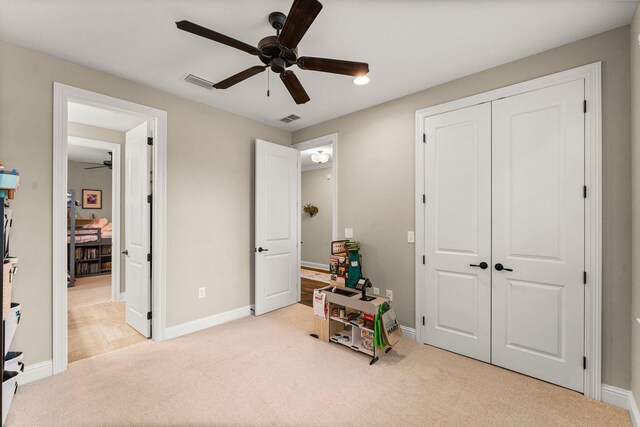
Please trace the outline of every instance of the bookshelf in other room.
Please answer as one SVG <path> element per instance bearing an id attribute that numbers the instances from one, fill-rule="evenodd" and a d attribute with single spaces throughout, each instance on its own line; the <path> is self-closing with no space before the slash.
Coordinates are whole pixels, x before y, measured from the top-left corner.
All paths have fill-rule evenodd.
<path id="1" fill-rule="evenodd" d="M 106 243 L 91 242 L 91 243 L 75 244 L 75 278 L 82 277 L 111 274 L 112 258 L 112 245 L 110 242 Z"/>

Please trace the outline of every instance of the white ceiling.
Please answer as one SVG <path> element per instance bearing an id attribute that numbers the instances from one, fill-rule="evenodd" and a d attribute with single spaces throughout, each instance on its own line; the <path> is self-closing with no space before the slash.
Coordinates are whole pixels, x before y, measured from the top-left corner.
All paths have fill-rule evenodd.
<path id="1" fill-rule="evenodd" d="M 266 97 L 267 73 L 256 76 L 229 89 L 210 91 L 181 81 L 187 72 L 217 82 L 260 62 L 247 53 L 177 30 L 174 21 L 186 19 L 254 45 L 262 38 L 274 32 L 267 21 L 268 13 L 278 10 L 287 13 L 293 0 L 172 0 L 141 1 L 67 0 L 0 0 L 0 39 L 139 82 L 288 130 L 295 130 L 396 98 L 485 69 L 628 24 L 636 6 L 636 1 L 594 0 L 423 0 L 322 0 L 324 7 L 298 47 L 301 55 L 369 62 L 371 83 L 361 87 L 353 85 L 350 77 L 295 69 L 312 101 L 299 107 L 293 102 L 277 76 L 270 73 L 271 98 Z M 278 120 L 291 113 L 303 118 L 287 125 Z"/>
<path id="2" fill-rule="evenodd" d="M 125 132 L 132 129 L 146 120 L 137 116 L 115 111 L 108 110 L 96 107 L 68 102 L 68 120 L 72 122 L 80 123 L 110 129 Z"/>
<path id="3" fill-rule="evenodd" d="M 72 144 L 68 144 L 68 160 L 72 161 L 88 163 L 92 163 L 100 165 L 104 163 L 102 162 L 110 159 L 110 155 L 108 154 L 108 150 L 102 150 L 94 148 L 80 146 Z"/>
<path id="4" fill-rule="evenodd" d="M 333 144 L 328 145 L 301 151 L 301 170 L 304 171 L 327 168 L 333 166 Z M 311 160 L 311 155 L 316 153 L 320 150 L 324 153 L 329 154 L 330 158 L 328 162 L 319 165 L 315 163 Z"/>

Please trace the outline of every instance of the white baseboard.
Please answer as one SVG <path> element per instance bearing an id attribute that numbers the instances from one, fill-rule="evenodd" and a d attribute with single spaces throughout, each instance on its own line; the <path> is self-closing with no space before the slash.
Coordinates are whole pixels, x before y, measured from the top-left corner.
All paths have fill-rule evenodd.
<path id="1" fill-rule="evenodd" d="M 632 392 L 631 391 L 608 385 L 602 383 L 601 390 L 601 400 L 606 403 L 628 410 L 634 427 L 640 427 L 640 413 Z"/>
<path id="2" fill-rule="evenodd" d="M 240 308 L 221 313 L 167 328 L 165 332 L 165 339 L 171 339 L 175 338 L 225 323 L 244 317 L 251 315 L 251 306 L 246 306 Z"/>
<path id="3" fill-rule="evenodd" d="M 327 264 L 323 264 L 305 261 L 301 261 L 301 266 L 315 268 L 324 270 L 329 271 L 330 269 L 329 265 Z"/>
<path id="4" fill-rule="evenodd" d="M 403 335 L 410 339 L 410 340 L 415 341 L 416 337 L 416 331 L 414 328 L 406 327 L 408 326 L 403 326 L 401 325 L 400 327 L 402 331 Z"/>
<path id="5" fill-rule="evenodd" d="M 18 384 L 21 385 L 36 381 L 45 378 L 49 377 L 53 375 L 53 363 L 52 359 L 47 361 L 25 366 L 24 372 L 20 373 L 17 379 Z"/>

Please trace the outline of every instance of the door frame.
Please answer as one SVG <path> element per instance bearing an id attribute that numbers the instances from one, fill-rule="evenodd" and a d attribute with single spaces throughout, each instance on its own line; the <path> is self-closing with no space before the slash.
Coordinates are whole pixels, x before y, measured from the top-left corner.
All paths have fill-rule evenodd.
<path id="1" fill-rule="evenodd" d="M 331 144 L 333 152 L 332 157 L 332 240 L 338 240 L 338 133 L 333 133 L 291 145 L 300 152 L 314 148 L 324 146 Z M 329 269 L 329 265 L 310 263 L 305 263 L 306 266 L 317 268 Z M 300 188 L 302 171 L 300 168 L 299 187 Z M 300 263 L 302 266 L 302 259 Z M 300 238 L 302 237 L 300 233 Z"/>
<path id="2" fill-rule="evenodd" d="M 584 371 L 584 395 L 601 401 L 601 371 L 602 277 L 602 124 L 601 61 L 590 64 L 471 96 L 416 111 L 415 162 L 415 307 L 416 342 L 423 343 L 422 318 L 425 308 L 423 286 L 426 268 L 422 258 L 425 252 L 425 208 L 422 197 L 425 193 L 424 172 L 425 165 L 424 158 L 425 152 L 423 139 L 424 131 L 424 121 L 427 117 L 495 100 L 499 98 L 512 96 L 577 80 L 583 80 L 585 84 L 585 97 L 587 108 L 584 118 L 585 134 L 585 182 L 588 188 L 588 196 L 585 200 L 585 268 L 589 282 L 585 286 L 585 321 L 584 325 L 585 341 L 584 353 L 587 360 L 587 367 Z"/>
<path id="3" fill-rule="evenodd" d="M 67 267 L 66 262 L 66 217 L 67 168 L 68 156 L 67 148 L 68 134 L 68 101 L 127 113 L 139 116 L 151 121 L 154 139 L 153 148 L 153 158 L 154 176 L 152 188 L 153 196 L 152 213 L 153 217 L 152 232 L 152 328 L 154 341 L 163 341 L 166 336 L 166 193 L 167 167 L 167 112 L 109 96 L 54 82 L 53 89 L 53 203 L 52 245 L 53 261 L 52 315 L 53 319 L 52 342 L 53 375 L 64 372 L 68 365 L 67 295 L 66 274 Z"/>
<path id="4" fill-rule="evenodd" d="M 112 254 L 119 254 L 121 245 L 120 222 L 121 192 L 121 144 L 72 136 L 68 136 L 68 145 L 70 145 L 112 151 L 112 177 L 111 181 L 112 187 L 111 220 L 112 226 Z M 121 297 L 120 256 L 112 257 L 111 280 L 111 293 L 112 301 L 120 301 Z"/>

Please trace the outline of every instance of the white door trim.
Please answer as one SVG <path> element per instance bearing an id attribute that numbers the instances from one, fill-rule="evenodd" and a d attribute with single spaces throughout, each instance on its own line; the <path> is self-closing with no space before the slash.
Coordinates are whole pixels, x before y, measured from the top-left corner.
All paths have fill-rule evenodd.
<path id="1" fill-rule="evenodd" d="M 66 253 L 66 216 L 68 116 L 67 103 L 74 102 L 133 114 L 143 117 L 152 122 L 154 140 L 153 153 L 154 177 L 153 181 L 152 274 L 153 279 L 152 288 L 153 299 L 152 304 L 153 317 L 152 322 L 153 341 L 164 341 L 166 332 L 166 232 L 167 129 L 167 113 L 164 111 L 59 83 L 54 82 L 53 93 L 53 209 L 52 246 L 53 260 L 52 303 L 53 325 L 53 374 L 61 373 L 67 369 L 67 342 Z"/>
<path id="2" fill-rule="evenodd" d="M 70 145 L 107 150 L 112 152 L 112 205 L 111 209 L 112 213 L 112 254 L 120 254 L 121 241 L 120 228 L 121 174 L 121 144 L 84 138 L 68 136 L 68 144 Z M 112 292 L 112 301 L 120 301 L 120 291 L 121 287 L 120 280 L 120 256 L 112 256 L 111 282 Z"/>
<path id="3" fill-rule="evenodd" d="M 425 239 L 424 231 L 425 211 L 423 202 L 424 186 L 424 119 L 430 116 L 498 99 L 577 80 L 584 80 L 587 109 L 585 116 L 585 182 L 588 187 L 588 196 L 585 203 L 585 267 L 588 279 L 585 288 L 585 356 L 587 360 L 587 367 L 584 374 L 584 394 L 597 400 L 601 400 L 601 358 L 602 234 L 602 142 L 601 87 L 601 61 L 587 65 L 479 94 L 416 111 L 415 184 L 415 296 L 415 308 L 416 342 L 423 342 L 422 323 L 424 296 L 422 285 L 426 276 L 422 258 L 425 252 Z"/>
<path id="4" fill-rule="evenodd" d="M 338 134 L 336 133 L 327 135 L 291 145 L 294 148 L 301 152 L 313 148 L 332 144 L 333 148 L 332 171 L 332 240 L 338 240 Z"/>

